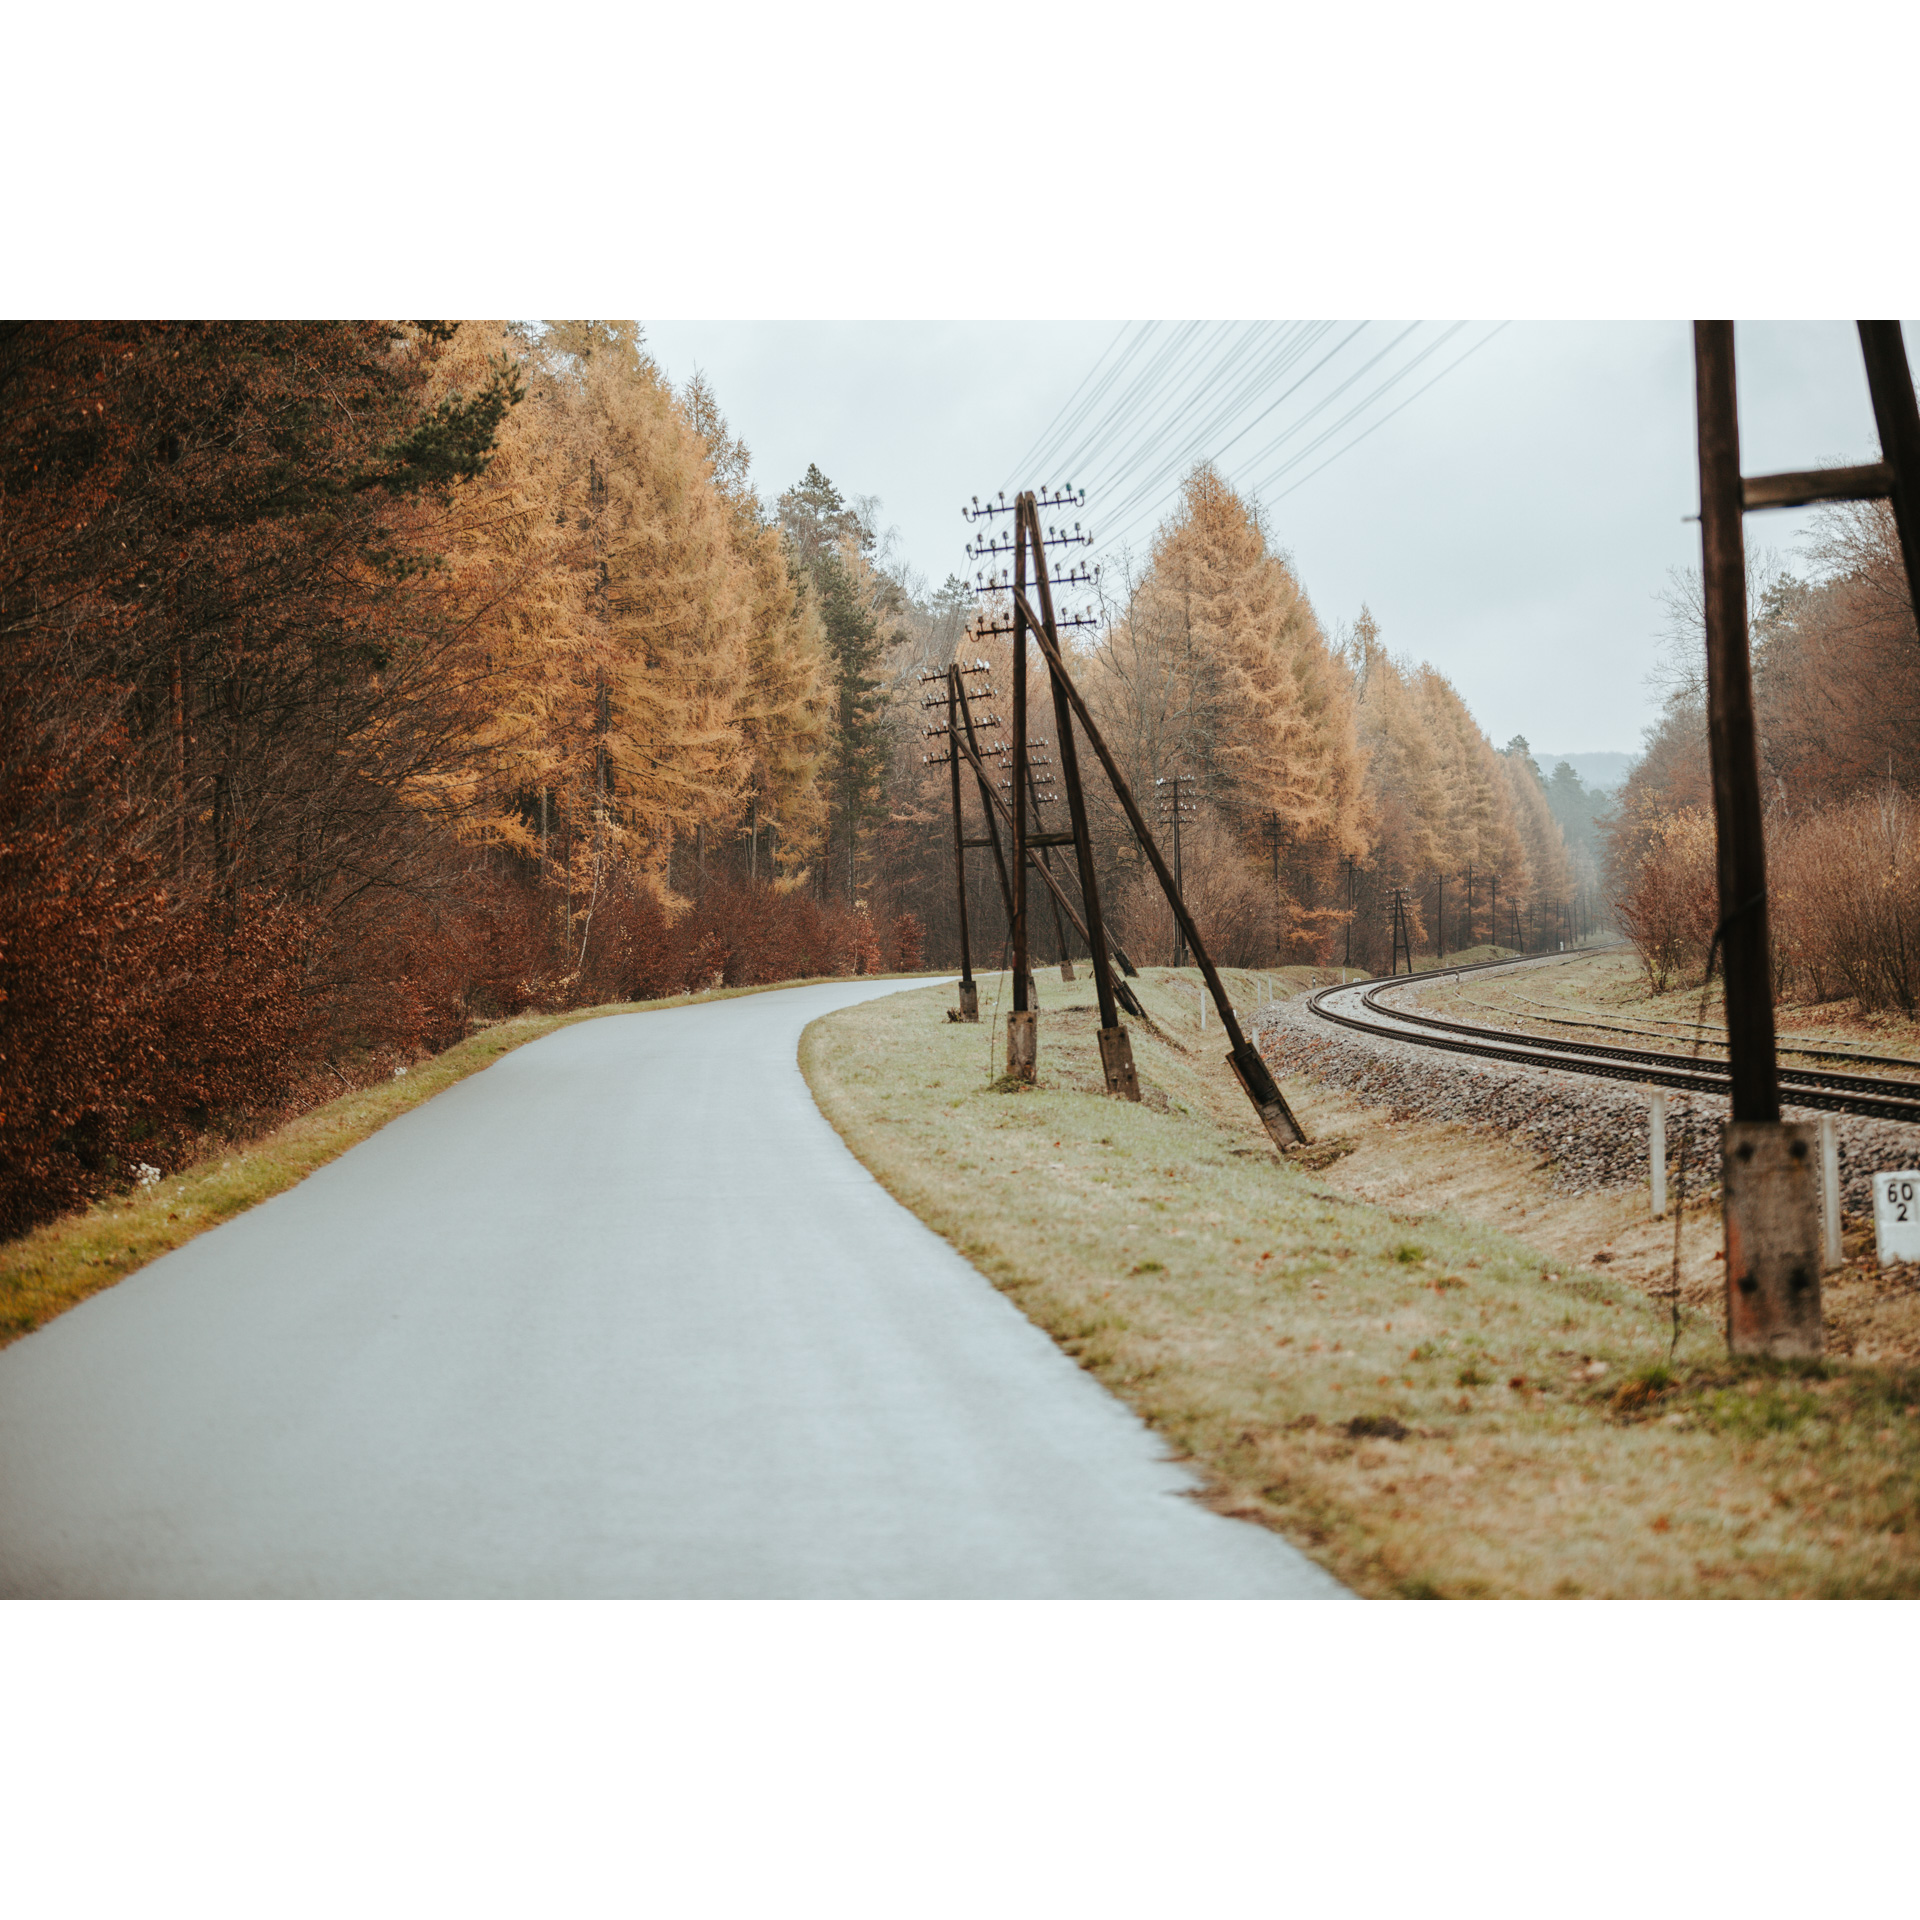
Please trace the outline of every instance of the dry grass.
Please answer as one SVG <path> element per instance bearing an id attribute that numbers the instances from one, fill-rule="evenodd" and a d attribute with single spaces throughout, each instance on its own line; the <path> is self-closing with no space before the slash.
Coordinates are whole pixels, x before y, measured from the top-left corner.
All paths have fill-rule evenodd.
<path id="1" fill-rule="evenodd" d="M 1490 1143 L 1457 1139 L 1449 1178 L 1393 1193 L 1355 1190 L 1398 1178 L 1374 1151 L 1389 1142 L 1411 1170 L 1434 1142 L 1295 1081 L 1286 1090 L 1318 1143 L 1303 1165 L 1279 1165 L 1224 1066 L 1217 1028 L 1201 1036 L 1191 981 L 1150 968 L 1141 992 L 1163 1039 L 1134 1031 L 1144 1104 L 1115 1103 L 1101 1091 L 1090 988 L 1041 975 L 1041 1086 L 1021 1092 L 999 1081 L 1001 1033 L 945 1022 L 946 988 L 896 996 L 827 1017 L 808 1030 L 801 1059 L 824 1110 L 878 1177 L 1205 1473 L 1214 1505 L 1282 1532 L 1361 1592 L 1378 1595 L 1830 1595 L 1920 1593 L 1920 1379 L 1900 1369 L 1727 1363 L 1715 1323 L 1691 1314 L 1670 1373 L 1665 1304 L 1572 1249 L 1600 1222 L 1560 1220 L 1525 1166 L 1482 1175 L 1486 1208 L 1526 1203 L 1507 1228 L 1463 1210 L 1469 1162 Z M 1254 976 L 1233 976 L 1235 996 L 1251 1012 Z"/>
<path id="2" fill-rule="evenodd" d="M 758 986 L 713 990 L 640 1003 L 627 1003 L 498 1021 L 393 1079 L 345 1095 L 311 1110 L 265 1136 L 208 1156 L 153 1187 L 104 1201 L 0 1245 L 0 1347 L 16 1340 L 163 1254 L 286 1189 L 394 1119 L 522 1045 L 577 1021 L 684 1006 L 774 989 Z"/>

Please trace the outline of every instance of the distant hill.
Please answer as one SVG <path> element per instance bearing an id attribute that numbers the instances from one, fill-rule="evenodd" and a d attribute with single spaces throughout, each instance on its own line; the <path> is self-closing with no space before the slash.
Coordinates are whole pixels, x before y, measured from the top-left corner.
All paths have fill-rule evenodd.
<path id="1" fill-rule="evenodd" d="M 1554 766 L 1563 760 L 1570 764 L 1588 790 L 1612 793 L 1618 790 L 1638 755 L 1622 752 L 1554 753 L 1540 750 L 1534 757 L 1544 776 L 1550 779 Z"/>

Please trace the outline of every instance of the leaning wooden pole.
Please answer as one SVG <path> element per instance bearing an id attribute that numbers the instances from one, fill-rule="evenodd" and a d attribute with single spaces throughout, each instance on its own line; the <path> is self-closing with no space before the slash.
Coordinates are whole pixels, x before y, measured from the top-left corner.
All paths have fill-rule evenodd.
<path id="1" fill-rule="evenodd" d="M 1107 1091 L 1138 1103 L 1140 1094 L 1130 1038 L 1119 1019 L 1112 985 L 1088 822 L 1069 705 L 1054 666 L 1060 651 L 1037 506 L 1031 493 L 1021 497 L 1017 514 L 1026 521 L 1038 562 L 1036 586 L 1041 617 L 1040 640 L 1049 668 L 1062 780 L 1065 785 L 1100 1014 L 1098 1041 Z"/>
<path id="2" fill-rule="evenodd" d="M 1057 684 L 1071 705 L 1112 786 L 1172 908 L 1181 931 L 1203 975 L 1232 1048 L 1228 1059 L 1270 1135 L 1282 1149 L 1307 1139 L 1257 1049 L 1244 1037 L 1221 981 L 1130 788 L 1067 670 L 1057 644 L 1028 605 L 1023 583 L 1014 590 L 1015 616 L 1033 629 Z"/>
<path id="3" fill-rule="evenodd" d="M 1716 831 L 1720 954 L 1725 993 L 1731 1117 L 1722 1137 L 1727 1339 L 1731 1352 L 1789 1357 L 1821 1352 L 1815 1127 L 1781 1123 L 1768 927 L 1764 832 L 1750 667 L 1733 322 L 1705 320 L 1694 325 L 1709 736 Z"/>

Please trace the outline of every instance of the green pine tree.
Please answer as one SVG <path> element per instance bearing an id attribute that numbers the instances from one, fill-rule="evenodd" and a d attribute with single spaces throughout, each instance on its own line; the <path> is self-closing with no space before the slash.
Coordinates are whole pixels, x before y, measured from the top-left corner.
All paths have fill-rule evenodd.
<path id="1" fill-rule="evenodd" d="M 828 549 L 810 570 L 825 633 L 831 691 L 831 718 L 823 773 L 830 806 L 829 845 L 844 848 L 848 903 L 855 898 L 860 833 L 885 817 L 884 786 L 889 757 L 884 715 L 885 697 L 878 673 L 883 647 L 878 617 L 850 567 L 838 553 Z"/>

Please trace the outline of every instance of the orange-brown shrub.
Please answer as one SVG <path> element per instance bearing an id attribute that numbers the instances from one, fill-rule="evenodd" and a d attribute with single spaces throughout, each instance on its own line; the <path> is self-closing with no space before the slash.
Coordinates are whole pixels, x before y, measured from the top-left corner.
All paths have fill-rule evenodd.
<path id="1" fill-rule="evenodd" d="M 1645 824 L 1644 850 L 1627 886 L 1613 903 L 1617 921 L 1635 945 L 1654 992 L 1661 993 L 1690 973 L 1696 981 L 1706 965 L 1718 916 L 1714 826 L 1711 814 L 1701 809 L 1686 809 Z"/>
<path id="2" fill-rule="evenodd" d="M 1898 1009 L 1910 1019 L 1920 1007 L 1920 813 L 1900 788 L 1890 785 L 1779 825 L 1772 837 L 1769 864 L 1774 946 L 1783 985 L 1819 1001 L 1852 996 L 1864 1010 Z"/>
<path id="3" fill-rule="evenodd" d="M 1920 811 L 1900 788 L 1890 785 L 1811 812 L 1775 815 L 1768 823 L 1769 913 L 1775 992 L 1819 1002 L 1851 997 L 1865 1010 L 1898 1009 L 1911 1018 L 1920 1010 Z M 1718 916 L 1713 819 L 1704 808 L 1692 808 L 1659 819 L 1645 833 L 1642 852 L 1616 905 L 1618 920 L 1633 941 L 1656 992 L 1684 978 L 1699 981 Z"/>

